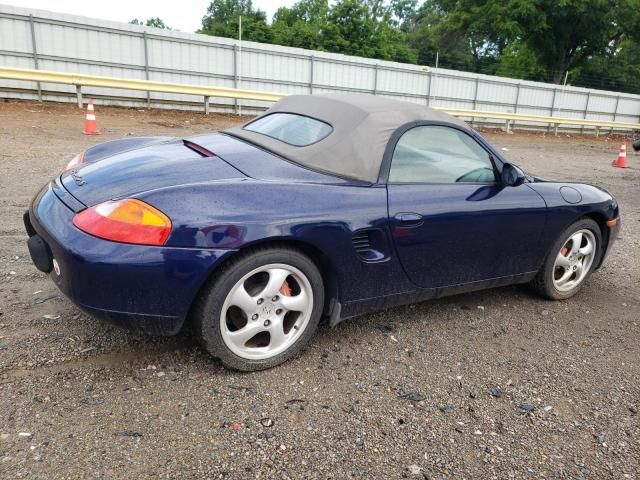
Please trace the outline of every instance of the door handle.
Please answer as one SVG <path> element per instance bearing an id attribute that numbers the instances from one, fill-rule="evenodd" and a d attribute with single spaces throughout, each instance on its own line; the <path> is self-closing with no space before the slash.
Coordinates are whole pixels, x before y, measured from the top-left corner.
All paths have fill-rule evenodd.
<path id="1" fill-rule="evenodd" d="M 401 224 L 405 226 L 417 226 L 422 225 L 423 221 L 422 215 L 415 213 L 397 213 L 394 218 Z"/>

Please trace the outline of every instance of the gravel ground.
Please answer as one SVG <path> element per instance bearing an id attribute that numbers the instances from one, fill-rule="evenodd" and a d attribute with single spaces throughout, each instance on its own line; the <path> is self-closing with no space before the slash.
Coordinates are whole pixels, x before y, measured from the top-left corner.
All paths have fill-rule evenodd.
<path id="1" fill-rule="evenodd" d="M 621 170 L 610 167 L 621 139 L 493 134 L 487 136 L 514 161 L 538 176 L 592 181 L 610 190 L 621 202 L 624 230 L 611 256 L 576 298 L 563 302 L 546 302 L 522 287 L 507 287 L 392 309 L 348 321 L 335 328 L 322 327 L 310 347 L 298 358 L 269 371 L 247 374 L 229 371 L 205 354 L 186 333 L 174 338 L 152 338 L 130 333 L 83 315 L 29 262 L 21 216 L 32 195 L 76 153 L 92 144 L 132 134 L 184 135 L 214 130 L 237 122 L 237 117 L 97 107 L 102 137 L 81 136 L 83 114 L 71 105 L 0 103 L 0 210 L 3 221 L 0 230 L 0 478 L 66 478 L 527 478 L 640 479 L 640 206 L 640 157 L 630 156 L 631 169 Z"/>

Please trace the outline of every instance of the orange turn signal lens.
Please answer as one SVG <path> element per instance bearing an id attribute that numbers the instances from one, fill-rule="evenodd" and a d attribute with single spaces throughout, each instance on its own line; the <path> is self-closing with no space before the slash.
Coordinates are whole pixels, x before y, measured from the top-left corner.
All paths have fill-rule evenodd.
<path id="1" fill-rule="evenodd" d="M 108 240 L 125 243 L 148 245 L 164 245 L 172 229 L 172 222 L 164 213 L 152 206 L 140 200 L 134 199 L 124 199 L 116 201 L 108 201 L 83 210 L 74 217 L 73 224 L 81 230 L 91 235 Z"/>
<path id="2" fill-rule="evenodd" d="M 616 218 L 617 219 L 608 220 L 606 223 L 607 227 L 613 227 L 617 225 L 618 219 Z"/>

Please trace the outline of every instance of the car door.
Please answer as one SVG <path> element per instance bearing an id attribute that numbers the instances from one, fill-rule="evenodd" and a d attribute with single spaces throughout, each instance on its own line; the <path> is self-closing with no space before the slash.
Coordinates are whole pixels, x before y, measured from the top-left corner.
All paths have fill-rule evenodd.
<path id="1" fill-rule="evenodd" d="M 541 197 L 524 183 L 518 186 L 502 186 L 498 180 L 498 171 L 491 153 L 468 133 L 452 126 L 422 125 L 408 129 L 398 139 L 392 154 L 387 183 L 389 219 L 394 245 L 405 272 L 414 283 L 424 288 L 446 287 L 530 272 L 537 269 L 540 234 L 544 226 L 546 205 Z"/>

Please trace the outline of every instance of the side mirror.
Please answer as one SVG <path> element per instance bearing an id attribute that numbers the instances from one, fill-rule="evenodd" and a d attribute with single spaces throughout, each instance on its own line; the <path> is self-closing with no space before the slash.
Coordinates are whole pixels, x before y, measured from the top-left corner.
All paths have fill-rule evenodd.
<path id="1" fill-rule="evenodd" d="M 633 149 L 636 151 L 640 151 L 640 140 L 633 143 Z"/>
<path id="2" fill-rule="evenodd" d="M 501 182 L 503 186 L 517 186 L 522 184 L 525 180 L 525 176 L 523 171 L 516 166 L 506 162 L 503 166 L 501 174 Z"/>

